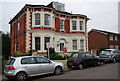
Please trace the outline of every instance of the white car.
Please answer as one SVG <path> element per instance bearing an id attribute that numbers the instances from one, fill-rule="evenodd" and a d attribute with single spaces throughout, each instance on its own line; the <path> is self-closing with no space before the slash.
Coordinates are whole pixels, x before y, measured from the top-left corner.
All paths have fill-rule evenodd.
<path id="1" fill-rule="evenodd" d="M 44 57 L 38 56 L 26 56 L 22 57 L 18 57 L 10 58 L 10 60 L 6 63 L 4 71 L 4 75 L 9 79 L 13 79 L 14 78 L 18 81 L 24 81 L 29 77 L 41 75 L 46 74 L 53 73 L 57 75 L 62 74 L 64 71 L 64 64 L 59 62 L 54 62 Z"/>

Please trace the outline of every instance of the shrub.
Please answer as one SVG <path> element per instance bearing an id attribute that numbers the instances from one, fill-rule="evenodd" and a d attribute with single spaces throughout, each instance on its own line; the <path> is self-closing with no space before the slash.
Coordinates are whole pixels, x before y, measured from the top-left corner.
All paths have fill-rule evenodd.
<path id="1" fill-rule="evenodd" d="M 62 55 L 55 54 L 51 56 L 51 60 L 64 60 L 64 57 L 60 56 Z"/>
<path id="2" fill-rule="evenodd" d="M 14 53 L 14 57 L 25 56 L 29 56 L 29 54 L 23 53 L 19 52 L 21 51 L 17 51 Z"/>

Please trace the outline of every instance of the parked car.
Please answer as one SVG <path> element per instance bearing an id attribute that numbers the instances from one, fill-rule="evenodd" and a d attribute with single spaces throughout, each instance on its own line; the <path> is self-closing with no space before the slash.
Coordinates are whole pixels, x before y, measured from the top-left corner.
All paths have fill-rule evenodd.
<path id="1" fill-rule="evenodd" d="M 67 63 L 67 67 L 70 68 L 76 68 L 81 70 L 82 69 L 87 66 L 96 65 L 101 65 L 101 63 L 99 59 L 100 58 L 98 58 L 87 52 L 81 52 L 77 53 L 72 54 L 72 56 L 68 59 Z"/>
<path id="2" fill-rule="evenodd" d="M 112 61 L 114 63 L 119 60 L 120 60 L 120 50 L 114 49 L 106 49 L 102 51 L 101 52 L 99 56 L 100 59 L 105 62 L 106 61 Z"/>
<path id="3" fill-rule="evenodd" d="M 44 57 L 38 56 L 25 56 L 21 57 L 18 57 L 10 58 L 10 60 L 6 63 L 4 73 L 7 78 L 10 79 L 14 78 L 15 79 L 18 81 L 24 81 L 29 77 L 40 75 L 51 73 L 53 73 L 57 75 L 62 74 L 64 70 L 64 64 L 59 62 L 54 62 Z"/>

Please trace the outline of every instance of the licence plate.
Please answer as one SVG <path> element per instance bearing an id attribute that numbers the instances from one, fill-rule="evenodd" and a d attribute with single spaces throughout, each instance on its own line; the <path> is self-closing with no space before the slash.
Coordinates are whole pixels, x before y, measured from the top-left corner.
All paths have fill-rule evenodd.
<path id="1" fill-rule="evenodd" d="M 72 65 L 72 63 L 68 63 L 68 65 Z"/>
<path id="2" fill-rule="evenodd" d="M 107 56 L 105 55 L 100 55 L 103 56 Z"/>

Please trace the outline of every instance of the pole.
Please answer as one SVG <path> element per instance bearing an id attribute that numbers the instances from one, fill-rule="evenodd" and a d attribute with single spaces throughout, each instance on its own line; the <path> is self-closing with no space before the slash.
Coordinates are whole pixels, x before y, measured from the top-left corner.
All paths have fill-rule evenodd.
<path id="1" fill-rule="evenodd" d="M 48 43 L 45 44 L 47 44 L 48 52 L 48 59 L 50 59 L 50 54 L 49 53 L 50 49 L 49 51 L 50 45 L 49 41 Z"/>

